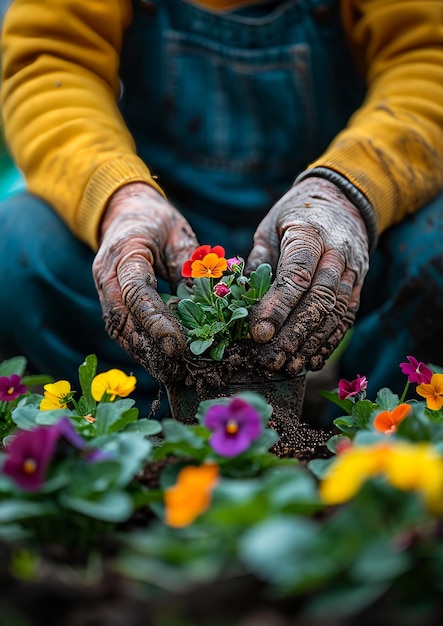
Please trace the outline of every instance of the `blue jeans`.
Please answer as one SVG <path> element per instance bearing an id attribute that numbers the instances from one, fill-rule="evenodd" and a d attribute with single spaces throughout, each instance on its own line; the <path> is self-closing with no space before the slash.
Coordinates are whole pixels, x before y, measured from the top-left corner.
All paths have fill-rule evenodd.
<path id="1" fill-rule="evenodd" d="M 126 35 L 122 53 L 121 74 L 124 90 L 119 106 L 136 141 L 139 154 L 148 163 L 171 199 L 189 220 L 201 243 L 223 244 L 229 256 L 248 253 L 258 223 L 306 164 L 323 151 L 364 97 L 364 88 L 345 46 L 336 0 L 292 0 L 223 15 L 204 11 L 180 0 L 135 3 L 135 20 Z M 8 198 L 0 206 L 0 230 L 3 242 L 0 251 L 0 351 L 2 355 L 25 354 L 34 369 L 76 382 L 78 367 L 88 353 L 96 353 L 101 371 L 115 366 L 137 375 L 142 412 L 148 414 L 150 401 L 158 395 L 158 384 L 106 336 L 91 272 L 93 252 L 73 236 L 50 207 L 37 198 L 26 193 Z M 440 261 L 443 197 L 438 198 L 421 212 L 383 236 L 372 262 L 354 335 L 342 361 L 351 378 L 357 373 L 366 374 L 371 384 L 397 385 L 398 363 L 410 353 L 425 361 L 439 358 L 437 330 L 442 318 L 442 270 Z"/>

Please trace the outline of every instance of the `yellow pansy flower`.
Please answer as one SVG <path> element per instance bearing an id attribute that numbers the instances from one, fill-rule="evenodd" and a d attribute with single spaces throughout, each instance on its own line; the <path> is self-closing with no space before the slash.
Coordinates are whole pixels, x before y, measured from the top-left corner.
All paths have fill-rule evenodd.
<path id="1" fill-rule="evenodd" d="M 404 442 L 398 442 L 389 444 L 379 443 L 369 446 L 352 446 L 339 455 L 329 468 L 319 487 L 319 495 L 326 504 L 334 505 L 343 503 L 355 496 L 365 481 L 378 475 L 382 475 L 390 485 L 402 491 L 414 491 L 421 492 L 427 505 L 432 512 L 439 513 L 443 512 L 443 459 L 431 445 L 426 443 L 415 444 Z"/>
<path id="2" fill-rule="evenodd" d="M 391 454 L 385 458 L 385 472 L 388 482 L 393 486 L 404 491 L 420 491 L 430 509 L 435 512 L 443 512 L 443 460 L 433 446 L 427 443 L 412 444 L 400 441 L 392 450 Z"/>
<path id="3" fill-rule="evenodd" d="M 54 383 L 51 383 L 44 385 L 44 397 L 40 403 L 40 410 L 51 410 L 63 408 L 66 408 L 72 394 L 71 390 L 71 386 L 69 382 L 65 380 L 61 380 Z"/>
<path id="4" fill-rule="evenodd" d="M 443 405 L 443 374 L 434 373 L 429 384 L 423 383 L 417 386 L 416 391 L 419 395 L 425 398 L 427 407 L 432 410 L 440 410 Z"/>
<path id="5" fill-rule="evenodd" d="M 388 449 L 388 445 L 383 443 L 376 446 L 352 446 L 344 450 L 329 467 L 327 472 L 320 484 L 319 493 L 322 500 L 327 504 L 333 505 L 340 504 L 349 500 L 355 496 L 363 484 L 366 480 L 379 474 L 382 470 L 384 466 L 384 458 Z"/>
<path id="6" fill-rule="evenodd" d="M 117 397 L 126 397 L 135 390 L 137 380 L 135 376 L 131 375 L 127 375 L 122 371 L 118 369 L 112 369 L 103 373 L 97 374 L 92 381 L 91 386 L 91 392 L 94 399 L 98 402 L 102 400 L 105 393 L 108 397 L 111 402 Z"/>

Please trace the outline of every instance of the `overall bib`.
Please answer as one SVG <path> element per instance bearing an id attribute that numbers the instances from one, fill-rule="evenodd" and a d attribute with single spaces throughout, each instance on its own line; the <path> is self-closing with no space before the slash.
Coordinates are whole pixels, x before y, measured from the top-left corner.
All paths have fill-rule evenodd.
<path id="1" fill-rule="evenodd" d="M 227 14 L 212 13 L 180 0 L 134 1 L 134 20 L 125 37 L 121 63 L 122 94 L 119 106 L 137 145 L 138 152 L 155 174 L 170 200 L 188 219 L 201 243 L 224 245 L 228 256 L 248 256 L 255 227 L 286 190 L 299 172 L 326 148 L 364 98 L 364 85 L 352 62 L 340 23 L 338 0 L 301 0 L 277 1 Z M 34 370 L 70 380 L 75 388 L 78 366 L 89 352 L 98 355 L 100 371 L 115 367 L 134 373 L 139 379 L 135 396 L 144 415 L 158 392 L 158 384 L 106 335 L 91 272 L 93 252 L 74 237 L 50 207 L 28 193 L 7 198 L 0 206 L 0 225 L 4 243 L 0 252 L 0 355 L 26 354 Z M 437 345 L 432 339 L 434 311 L 443 319 L 441 246 L 443 223 L 442 197 L 382 237 L 371 261 L 371 270 L 363 293 L 362 314 L 342 362 L 348 376 L 366 375 L 374 390 L 380 384 L 395 387 L 401 377 L 398 365 L 409 353 L 425 361 Z M 429 268 L 426 290 L 416 288 L 425 268 Z M 427 297 L 432 292 L 434 308 L 423 309 L 422 295 Z M 410 329 L 420 321 L 420 338 Z M 423 324 L 427 314 L 427 336 Z"/>

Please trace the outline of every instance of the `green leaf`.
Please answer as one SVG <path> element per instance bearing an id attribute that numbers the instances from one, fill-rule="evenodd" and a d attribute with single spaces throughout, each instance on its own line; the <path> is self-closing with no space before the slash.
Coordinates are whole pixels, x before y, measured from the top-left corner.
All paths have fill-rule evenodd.
<path id="1" fill-rule="evenodd" d="M 311 547 L 318 534 L 316 526 L 310 521 L 299 517 L 287 515 L 271 517 L 253 527 L 240 538 L 239 545 L 239 555 L 242 561 L 258 576 L 273 583 L 287 585 L 300 580 L 318 565 L 310 557 Z"/>
<path id="2" fill-rule="evenodd" d="M 442 424 L 432 422 L 425 409 L 424 404 L 420 403 L 411 404 L 413 411 L 399 424 L 397 432 L 399 436 L 404 437 L 412 441 L 423 442 L 431 440 L 435 443 L 443 440 L 443 431 Z"/>
<path id="3" fill-rule="evenodd" d="M 325 476 L 331 464 L 335 461 L 335 457 L 328 459 L 313 459 L 308 462 L 308 468 L 313 474 L 316 478 L 321 479 Z"/>
<path id="4" fill-rule="evenodd" d="M 280 435 L 274 430 L 266 427 L 257 439 L 253 441 L 251 445 L 245 453 L 251 455 L 257 455 L 270 450 L 271 447 L 280 439 Z"/>
<path id="5" fill-rule="evenodd" d="M 23 356 L 17 356 L 12 358 L 7 359 L 0 363 L 0 376 L 4 376 L 9 377 L 13 374 L 16 374 L 22 377 L 27 367 L 27 359 Z"/>
<path id="6" fill-rule="evenodd" d="M 17 427 L 23 430 L 30 430 L 36 426 L 36 420 L 37 416 L 40 412 L 38 408 L 32 405 L 17 406 L 12 412 L 11 416 L 13 421 Z"/>
<path id="7" fill-rule="evenodd" d="M 88 404 L 89 410 L 88 412 L 92 412 L 96 405 L 96 403 L 91 394 L 91 384 L 93 379 L 96 375 L 97 369 L 97 357 L 93 354 L 89 354 L 78 368 L 80 387 L 81 385 L 82 394 L 85 398 Z"/>
<path id="8" fill-rule="evenodd" d="M 186 283 L 188 282 L 181 282 L 177 287 L 176 293 L 179 300 L 190 299 L 192 295 L 193 291 L 191 287 Z"/>
<path id="9" fill-rule="evenodd" d="M 138 409 L 133 406 L 135 401 L 129 398 L 125 398 L 110 402 L 104 402 L 98 403 L 95 416 L 96 418 L 95 426 L 97 435 L 109 434 L 124 429 L 128 424 L 137 420 L 138 414 Z"/>
<path id="10" fill-rule="evenodd" d="M 191 300 L 181 300 L 178 304 L 177 308 L 179 317 L 181 321 L 185 327 L 190 329 L 199 328 L 205 323 L 206 317 L 205 313 L 198 304 Z"/>
<path id="11" fill-rule="evenodd" d="M 212 339 L 198 339 L 194 341 L 192 341 L 189 345 L 189 347 L 192 353 L 198 356 L 202 354 L 213 344 L 214 340 Z"/>
<path id="12" fill-rule="evenodd" d="M 152 445 L 145 437 L 136 432 L 120 432 L 104 436 L 93 443 L 97 446 L 110 453 L 114 459 L 118 461 L 122 466 L 118 483 L 121 487 L 127 485 L 151 457 Z"/>
<path id="13" fill-rule="evenodd" d="M 247 528 L 263 520 L 269 512 L 269 509 L 266 494 L 259 492 L 255 494 L 245 494 L 243 498 L 239 500 L 225 500 L 221 502 L 218 501 L 218 494 L 214 495 L 216 499 L 208 513 L 206 513 L 206 519 L 217 527 L 223 526 L 227 528 L 237 528 L 242 527 Z"/>
<path id="14" fill-rule="evenodd" d="M 240 307 L 233 309 L 233 312 L 227 324 L 231 324 L 235 320 L 244 318 L 248 316 L 248 309 L 244 307 Z"/>
<path id="15" fill-rule="evenodd" d="M 210 355 L 213 360 L 217 361 L 221 361 L 223 357 L 225 350 L 226 346 L 226 342 L 220 342 L 219 344 L 214 347 L 210 350 Z"/>
<path id="16" fill-rule="evenodd" d="M 321 506 L 321 502 L 317 492 L 317 483 L 313 476 L 300 468 L 275 468 L 268 476 L 266 482 L 266 486 L 270 494 L 270 501 L 273 508 L 281 510 L 282 509 L 293 512 L 309 512 L 309 509 L 315 511 Z"/>
<path id="17" fill-rule="evenodd" d="M 194 459 L 201 462 L 205 456 L 205 450 L 201 449 L 197 450 L 187 442 L 181 441 L 176 442 L 165 442 L 159 447 L 154 450 L 153 457 L 155 461 L 168 458 L 172 456 L 187 459 Z"/>
<path id="18" fill-rule="evenodd" d="M 64 415 L 69 417 L 72 413 L 69 409 L 56 409 L 52 410 L 38 411 L 36 418 L 36 425 L 51 425 L 58 422 Z"/>
<path id="19" fill-rule="evenodd" d="M 32 375 L 22 376 L 21 382 L 29 388 L 36 386 L 42 387 L 47 384 L 54 382 L 54 378 L 50 376 L 46 375 L 41 375 L 36 374 Z"/>
<path id="20" fill-rule="evenodd" d="M 36 393 L 32 392 L 28 394 L 30 395 L 26 395 L 20 398 L 18 403 L 17 406 L 20 407 L 28 405 L 36 406 L 34 407 L 39 408 L 43 395 L 40 393 Z"/>
<path id="21" fill-rule="evenodd" d="M 376 404 L 380 406 L 381 409 L 390 411 L 396 407 L 399 403 L 399 395 L 395 394 L 388 388 L 383 388 L 379 390 L 375 400 Z"/>
<path id="22" fill-rule="evenodd" d="M 82 459 L 78 461 L 70 466 L 71 478 L 69 485 L 66 491 L 73 496 L 87 498 L 97 493 L 111 490 L 120 484 L 120 477 L 122 473 L 121 458 L 92 462 L 88 462 Z"/>
<path id="23" fill-rule="evenodd" d="M 218 333 L 226 329 L 227 325 L 225 322 L 219 321 L 215 321 L 217 322 L 212 323 L 210 327 L 212 337 L 216 335 Z"/>
<path id="24" fill-rule="evenodd" d="M 340 407 L 348 415 L 350 415 L 354 404 L 351 399 L 340 400 L 338 397 L 337 392 L 332 392 L 324 390 L 319 390 L 318 392 L 320 396 L 321 396 Z"/>
<path id="25" fill-rule="evenodd" d="M 381 539 L 368 540 L 368 545 L 365 546 L 360 554 L 355 556 L 357 557 L 351 567 L 351 572 L 352 578 L 364 583 L 380 583 L 383 581 L 392 581 L 409 569 L 411 565 L 411 556 L 405 552 L 399 550 L 392 545 L 392 539 Z"/>
<path id="26" fill-rule="evenodd" d="M 54 508 L 52 504 L 44 501 L 35 501 L 16 499 L 9 499 L 0 502 L 0 523 L 6 523 L 17 520 L 42 516 L 49 515 L 54 513 Z"/>
<path id="27" fill-rule="evenodd" d="M 369 422 L 372 413 L 379 407 L 369 400 L 365 399 L 356 402 L 352 408 L 351 413 L 355 423 L 361 428 L 366 428 Z"/>
<path id="28" fill-rule="evenodd" d="M 124 428 L 124 432 L 136 432 L 144 435 L 145 436 L 152 436 L 157 434 L 162 431 L 162 425 L 160 421 L 155 419 L 147 418 L 141 418 L 129 424 Z"/>
<path id="29" fill-rule="evenodd" d="M 355 622 L 355 616 L 359 614 L 366 608 L 371 606 L 375 601 L 386 593 L 390 586 L 385 582 L 377 583 L 369 585 L 352 585 L 338 582 L 323 590 L 320 594 L 312 596 L 312 600 L 305 609 L 305 615 L 314 619 L 314 624 L 319 618 L 322 622 L 328 621 L 331 615 L 345 624 L 347 615 Z"/>
<path id="30" fill-rule="evenodd" d="M 196 302 L 200 302 L 209 305 L 213 305 L 213 288 L 210 280 L 206 278 L 198 278 L 194 280 L 193 289 L 193 298 Z"/>
<path id="31" fill-rule="evenodd" d="M 202 448 L 205 445 L 208 434 L 208 430 L 199 426 L 191 426 L 183 424 L 173 419 L 165 419 L 162 421 L 164 436 L 164 440 L 167 442 L 188 442 L 193 448 L 198 449 Z"/>
<path id="32" fill-rule="evenodd" d="M 252 272 L 249 277 L 249 282 L 250 286 L 254 291 L 254 298 L 260 299 L 268 290 L 271 284 L 272 276 L 272 269 L 270 265 L 265 263 L 258 266 L 256 270 Z"/>
<path id="33" fill-rule="evenodd" d="M 133 505 L 131 497 L 126 493 L 122 491 L 113 491 L 101 494 L 93 499 L 82 498 L 65 493 L 61 495 L 60 501 L 63 507 L 77 512 L 92 518 L 110 522 L 122 522 L 127 520 L 131 515 L 133 511 Z"/>
<path id="34" fill-rule="evenodd" d="M 230 288 L 231 292 L 231 305 L 240 306 L 244 306 L 244 299 L 246 292 L 244 286 L 233 283 Z"/>
<path id="35" fill-rule="evenodd" d="M 354 434 L 358 429 L 357 425 L 355 423 L 354 419 L 350 416 L 343 416 L 333 420 L 333 424 L 340 430 L 344 433 L 350 435 Z"/>
<path id="36" fill-rule="evenodd" d="M 16 407 L 13 411 L 11 416 L 13 421 L 17 427 L 23 430 L 30 430 L 34 428 L 39 424 L 52 424 L 57 422 L 62 416 L 70 414 L 70 411 L 66 409 L 56 409 L 48 411 L 40 411 L 37 406 L 30 404 L 24 404 L 26 405 Z"/>

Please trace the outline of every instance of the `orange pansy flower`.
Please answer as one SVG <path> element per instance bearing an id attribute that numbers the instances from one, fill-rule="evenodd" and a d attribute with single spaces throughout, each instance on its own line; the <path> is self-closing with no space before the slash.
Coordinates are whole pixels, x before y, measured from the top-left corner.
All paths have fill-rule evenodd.
<path id="1" fill-rule="evenodd" d="M 166 510 L 165 515 L 166 524 L 173 527 L 180 528 L 190 525 L 195 519 L 209 507 L 212 491 L 219 479 L 219 470 L 218 465 L 211 463 L 205 463 L 198 467 L 192 466 L 188 466 L 184 468 L 179 472 L 176 484 L 170 488 L 165 490 L 164 498 Z"/>
<path id="2" fill-rule="evenodd" d="M 386 434 L 391 434 L 396 432 L 399 424 L 404 420 L 406 416 L 410 414 L 412 407 L 408 404 L 404 403 L 399 405 L 390 411 L 385 410 L 379 413 L 374 420 L 374 426 L 377 430 Z"/>
<path id="3" fill-rule="evenodd" d="M 439 373 L 434 373 L 429 384 L 423 383 L 417 386 L 416 391 L 418 394 L 426 399 L 426 404 L 428 409 L 439 411 L 443 405 L 443 374 Z"/>
<path id="4" fill-rule="evenodd" d="M 201 260 L 196 260 L 192 263 L 191 270 L 191 274 L 192 278 L 220 278 L 225 270 L 227 269 L 227 261 L 224 257 L 220 257 L 213 253 L 209 253 Z"/>
<path id="5" fill-rule="evenodd" d="M 192 274 L 192 265 L 194 261 L 199 260 L 203 260 L 205 256 L 211 253 L 216 254 L 219 258 L 223 258 L 225 255 L 225 249 L 221 246 L 217 245 L 213 247 L 209 245 L 201 245 L 193 252 L 190 259 L 184 262 L 182 269 L 182 275 L 186 278 L 195 277 Z"/>

